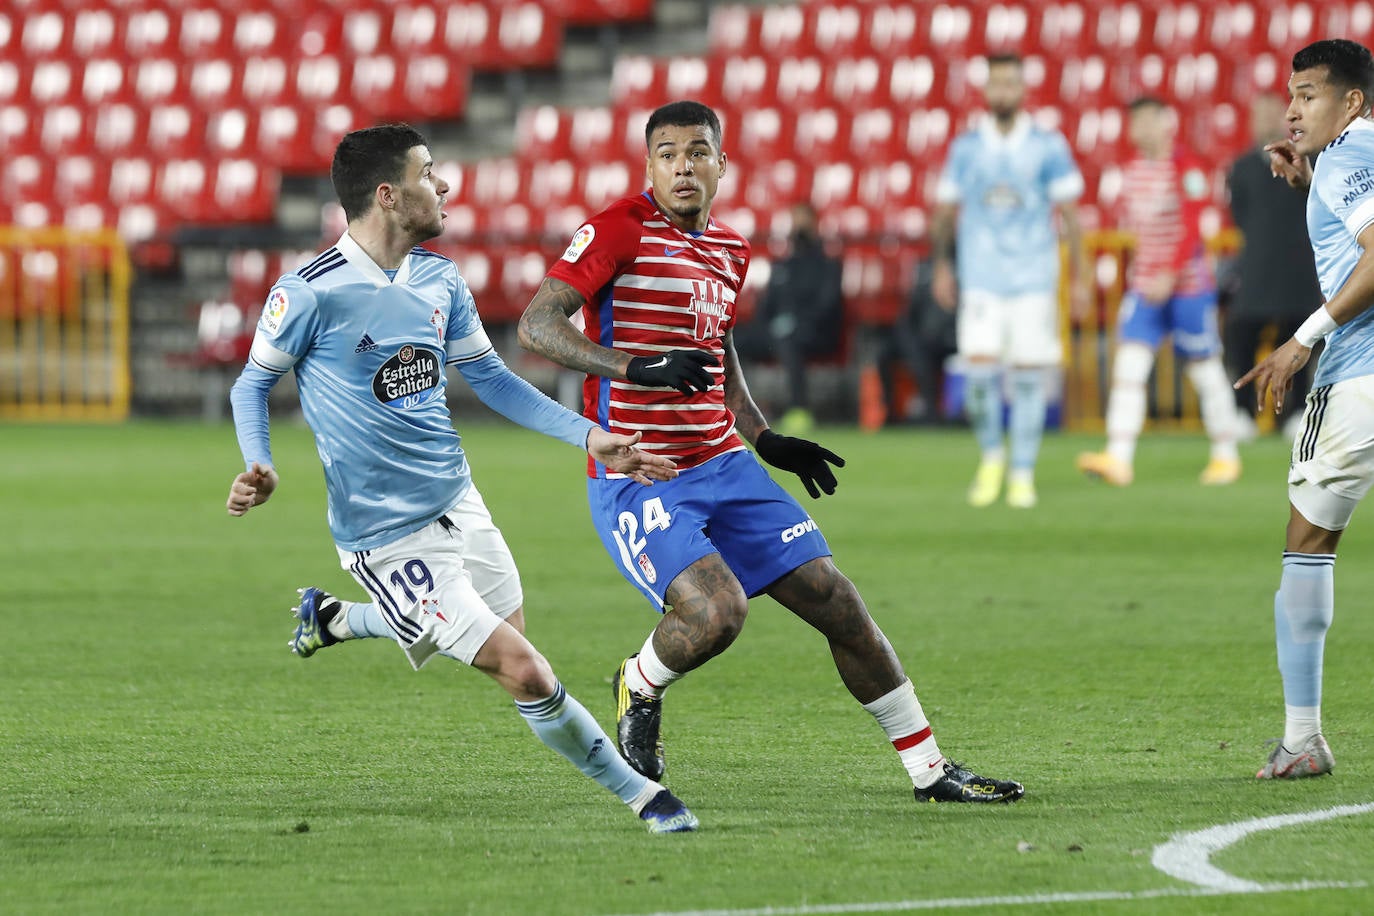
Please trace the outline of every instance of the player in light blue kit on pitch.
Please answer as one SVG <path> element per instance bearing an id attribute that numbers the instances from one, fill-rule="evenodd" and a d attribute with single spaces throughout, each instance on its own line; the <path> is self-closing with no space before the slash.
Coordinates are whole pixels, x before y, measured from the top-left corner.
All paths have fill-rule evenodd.
<path id="1" fill-rule="evenodd" d="M 286 372 L 295 370 L 303 409 L 326 473 L 329 523 L 341 563 L 372 598 L 372 603 L 344 603 L 317 589 L 304 589 L 293 647 L 301 656 L 343 639 L 386 636 L 399 643 L 416 669 L 437 653 L 458 660 L 490 676 L 515 699 L 517 710 L 541 740 L 631 807 L 655 833 L 695 830 L 697 819 L 673 794 L 627 765 L 595 720 L 561 685 L 545 659 L 524 637 L 523 598 L 514 560 L 475 487 L 447 408 L 445 366 L 454 365 L 484 403 L 516 422 L 580 448 L 643 484 L 675 477 L 673 463 L 635 448 L 640 436 L 617 436 L 554 403 L 508 369 L 489 343 L 468 288 L 451 260 L 415 246 L 442 233 L 447 184 L 436 175 L 425 137 L 404 124 L 350 132 L 335 150 L 331 176 L 349 225 L 336 245 L 273 286 L 263 310 L 247 365 L 230 394 L 246 469 L 232 483 L 227 509 L 237 517 L 268 500 L 279 484 L 270 449 L 267 402 L 270 389 Z"/>
<path id="2" fill-rule="evenodd" d="M 1075 202 L 1085 187 L 1063 135 L 1037 126 L 1022 108 L 1025 92 L 1021 58 L 1010 54 L 989 57 L 985 97 L 989 113 L 975 128 L 956 137 L 938 184 L 931 231 L 934 267 L 931 290 L 939 306 L 952 311 L 957 307 L 957 348 L 966 372 L 966 406 L 981 453 L 980 464 L 968 494 L 969 504 L 980 508 L 996 501 L 1006 477 L 1008 505 L 1018 509 L 1035 506 L 1034 470 L 1046 419 L 1049 385 L 1062 360 L 1058 303 L 1060 235 L 1068 246 L 1072 277 L 1072 305 L 1077 315 L 1086 310 L 1089 295 Z M 1010 474 L 1005 446 L 1002 414 L 1004 374 L 1010 390 Z"/>
<path id="3" fill-rule="evenodd" d="M 1325 305 L 1312 314 L 1291 338 L 1235 383 L 1237 388 L 1254 381 L 1261 407 L 1270 393 L 1278 412 L 1294 375 L 1306 365 L 1316 340 L 1327 341 L 1306 404 L 1302 431 L 1294 442 L 1289 478 L 1290 519 L 1287 528 L 1282 575 L 1274 606 L 1277 652 L 1286 708 L 1284 736 L 1257 776 L 1262 779 L 1290 779 L 1331 773 L 1335 761 L 1321 730 L 1320 710 L 1324 640 L 1334 615 L 1334 566 L 1336 546 L 1357 505 L 1374 483 L 1374 263 L 1374 125 L 1367 120 L 1374 97 L 1374 59 L 1364 46 L 1339 38 L 1312 43 L 1293 56 L 1287 119 L 1290 138 L 1268 146 L 1273 170 L 1295 187 L 1309 187 L 1306 217 Z M 1320 153 L 1314 170 L 1307 158 Z"/>

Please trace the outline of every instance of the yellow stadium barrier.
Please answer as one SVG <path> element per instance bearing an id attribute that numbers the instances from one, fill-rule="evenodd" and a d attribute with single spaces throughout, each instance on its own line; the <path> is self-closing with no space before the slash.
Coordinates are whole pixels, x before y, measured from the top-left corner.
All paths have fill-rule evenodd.
<path id="1" fill-rule="evenodd" d="M 130 391 L 129 342 L 129 297 L 131 270 L 125 245 L 115 231 L 72 231 L 59 228 L 28 229 L 0 226 L 0 419 L 35 421 L 118 421 L 128 417 Z"/>
<path id="2" fill-rule="evenodd" d="M 1103 430 L 1116 330 L 1116 322 L 1133 244 L 1131 235 L 1118 231 L 1103 230 L 1084 233 L 1086 261 L 1094 277 L 1094 301 L 1085 321 L 1075 323 L 1070 315 L 1068 286 L 1061 285 L 1061 331 L 1065 349 L 1063 427 L 1070 430 L 1095 431 Z M 1171 345 L 1167 341 L 1158 354 L 1151 393 L 1150 423 L 1154 427 L 1201 428 L 1196 395 L 1183 379 L 1182 366 L 1175 360 Z M 1238 252 L 1242 238 L 1237 230 L 1228 228 L 1207 241 L 1208 252 L 1214 259 Z M 1068 278 L 1067 250 L 1061 251 L 1061 276 Z"/>

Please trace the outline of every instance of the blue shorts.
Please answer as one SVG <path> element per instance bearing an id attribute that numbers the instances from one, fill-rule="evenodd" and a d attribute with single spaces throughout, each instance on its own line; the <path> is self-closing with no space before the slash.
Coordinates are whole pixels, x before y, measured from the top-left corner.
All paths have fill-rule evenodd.
<path id="1" fill-rule="evenodd" d="M 1118 334 L 1120 341 L 1141 343 L 1156 350 L 1166 335 L 1171 335 L 1175 352 L 1187 359 L 1194 360 L 1214 356 L 1222 352 L 1218 328 L 1217 297 L 1215 290 L 1187 296 L 1174 296 L 1159 304 L 1147 304 L 1136 291 L 1128 291 L 1122 300 L 1119 315 Z"/>
<path id="2" fill-rule="evenodd" d="M 623 575 L 662 612 L 667 589 L 676 576 L 699 559 L 718 552 L 751 598 L 790 572 L 816 558 L 831 555 L 827 542 L 805 509 L 770 477 L 751 452 L 742 450 L 724 454 L 694 468 L 683 470 L 676 479 L 645 486 L 628 479 L 588 479 L 588 494 L 592 520 L 603 543 Z"/>

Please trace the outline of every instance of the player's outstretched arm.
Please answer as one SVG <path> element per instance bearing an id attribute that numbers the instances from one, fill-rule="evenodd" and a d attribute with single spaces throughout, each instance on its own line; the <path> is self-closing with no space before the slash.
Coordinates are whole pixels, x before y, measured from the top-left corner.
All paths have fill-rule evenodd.
<path id="1" fill-rule="evenodd" d="M 252 469 L 238 474 L 232 483 L 226 507 L 229 515 L 239 517 L 247 513 L 250 509 L 266 502 L 274 492 L 279 482 L 278 474 L 273 467 L 254 462 Z"/>
<path id="2" fill-rule="evenodd" d="M 586 304 L 582 294 L 569 284 L 553 278 L 546 278 L 522 316 L 517 330 L 521 346 L 558 364 L 581 372 L 610 378 L 625 379 L 644 386 L 675 388 L 685 395 L 709 389 L 714 380 L 706 368 L 719 364 L 711 354 L 698 350 L 674 350 L 652 356 L 633 357 L 618 350 L 603 347 L 591 341 L 572 324 L 569 317 Z"/>
<path id="3" fill-rule="evenodd" d="M 630 437 L 610 432 L 595 426 L 588 435 L 587 450 L 592 457 L 612 471 L 624 474 L 641 484 L 650 485 L 656 480 L 670 480 L 677 476 L 676 464 L 668 458 L 651 454 L 636 447 L 642 436 L 638 431 Z"/>
<path id="4" fill-rule="evenodd" d="M 628 354 L 596 344 L 574 326 L 569 318 L 586 304 L 581 293 L 568 283 L 552 278 L 546 278 L 523 313 L 518 325 L 518 339 L 522 347 L 569 369 L 609 378 L 625 378 L 631 358 Z"/>

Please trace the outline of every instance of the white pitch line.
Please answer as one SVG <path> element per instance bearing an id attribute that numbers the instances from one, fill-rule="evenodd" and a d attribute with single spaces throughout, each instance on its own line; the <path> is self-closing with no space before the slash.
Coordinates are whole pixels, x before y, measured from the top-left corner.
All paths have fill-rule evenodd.
<path id="1" fill-rule="evenodd" d="M 1152 857 L 1154 867 L 1176 879 L 1201 887 L 1224 892 L 1264 892 L 1266 885 L 1229 875 L 1209 862 L 1211 856 L 1251 834 L 1297 825 L 1374 812 L 1374 803 L 1341 806 L 1310 812 L 1265 817 L 1211 827 L 1203 830 L 1174 835 L 1169 841 L 1155 848 Z"/>
<path id="2" fill-rule="evenodd" d="M 1305 882 L 1257 885 L 1255 890 L 1221 890 L 1209 888 L 1166 888 L 1138 891 L 1071 892 L 981 897 L 967 897 L 863 903 L 828 904 L 730 909 L 667 911 L 639 914 L 635 916 L 834 916 L 838 914 L 855 914 L 970 908 L 994 906 L 1040 906 L 1054 904 L 1143 900 L 1174 897 L 1205 897 L 1334 889 L 1358 889 L 1366 886 L 1365 882 Z"/>
<path id="3" fill-rule="evenodd" d="M 1052 904 L 1142 900 L 1172 897 L 1201 897 L 1274 893 L 1330 889 L 1357 889 L 1367 887 L 1365 881 L 1304 882 L 1264 884 L 1235 877 L 1209 864 L 1210 856 L 1252 834 L 1297 825 L 1374 812 L 1374 802 L 1294 814 L 1268 816 L 1176 835 L 1154 849 L 1152 864 L 1164 873 L 1195 886 L 1186 888 L 1166 888 L 1138 891 L 1068 892 L 1043 894 L 953 898 L 705 910 L 661 911 L 636 916 L 831 916 L 851 914 L 969 908 L 992 906 L 1040 906 Z"/>

